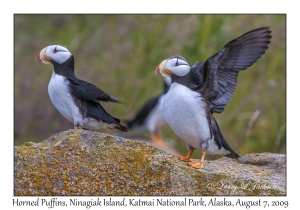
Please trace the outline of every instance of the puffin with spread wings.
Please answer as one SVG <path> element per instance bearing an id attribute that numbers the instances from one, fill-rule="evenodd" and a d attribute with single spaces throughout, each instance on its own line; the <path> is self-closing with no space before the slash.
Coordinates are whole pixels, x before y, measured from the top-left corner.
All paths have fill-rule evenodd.
<path id="1" fill-rule="evenodd" d="M 263 27 L 248 32 L 233 40 L 226 44 L 220 51 L 203 62 L 197 62 L 191 67 L 185 58 L 177 55 L 163 61 L 156 68 L 155 73 L 165 77 L 171 77 L 172 82 L 169 90 L 164 99 L 163 106 L 163 110 L 166 121 L 172 129 L 180 138 L 186 142 L 189 152 L 186 157 L 178 157 L 180 160 L 188 162 L 193 168 L 202 168 L 204 160 L 205 154 L 221 154 L 231 158 L 238 159 L 239 155 L 232 150 L 224 138 L 219 127 L 212 113 L 222 113 L 233 96 L 236 88 L 237 78 L 239 72 L 249 67 L 259 59 L 265 52 L 268 48 L 272 36 L 269 27 Z M 202 151 L 202 156 L 199 162 L 194 162 L 189 159 L 195 149 Z"/>
<path id="2" fill-rule="evenodd" d="M 120 120 L 107 113 L 100 104 L 100 101 L 111 102 L 121 102 L 120 100 L 106 93 L 96 86 L 85 81 L 77 78 L 74 73 L 74 57 L 67 47 L 62 45 L 52 45 L 42 49 L 36 56 L 36 61 L 46 64 L 52 64 L 54 68 L 50 82 L 48 86 L 48 92 L 51 100 L 56 109 L 67 119 L 73 123 L 74 123 L 74 130 L 79 128 L 98 131 L 104 128 L 116 129 L 127 132 L 126 127 L 120 124 Z"/>

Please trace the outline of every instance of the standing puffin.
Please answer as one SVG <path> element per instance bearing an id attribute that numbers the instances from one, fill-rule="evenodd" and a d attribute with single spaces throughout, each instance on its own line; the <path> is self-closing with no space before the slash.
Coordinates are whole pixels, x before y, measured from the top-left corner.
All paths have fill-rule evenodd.
<path id="1" fill-rule="evenodd" d="M 134 119 L 130 120 L 127 120 L 127 128 L 129 129 L 133 129 L 146 130 L 150 132 L 150 134 L 152 141 L 161 146 L 167 146 L 167 143 L 165 143 L 160 135 L 160 128 L 167 124 L 163 114 L 162 105 L 165 95 L 169 89 L 171 82 L 171 78 L 169 77 L 164 77 L 164 92 L 157 96 L 147 101 L 136 115 Z"/>
<path id="2" fill-rule="evenodd" d="M 237 78 L 239 71 L 244 70 L 257 61 L 265 52 L 268 48 L 271 37 L 269 27 L 263 27 L 248 32 L 233 40 L 224 46 L 219 52 L 212 56 L 204 62 L 197 62 L 191 67 L 185 58 L 178 56 L 174 56 L 161 62 L 156 68 L 155 73 L 166 77 L 171 77 L 172 82 L 169 90 L 165 97 L 163 104 L 163 110 L 165 118 L 169 125 L 178 136 L 187 143 L 189 154 L 185 157 L 176 157 L 187 162 L 194 168 L 202 168 L 204 160 L 205 154 L 221 154 L 236 159 L 240 156 L 234 152 L 229 146 L 225 140 L 215 119 L 212 114 L 215 113 L 220 113 L 224 111 L 225 107 L 231 99 L 236 89 Z M 202 156 L 200 162 L 189 161 L 194 149 L 202 151 Z"/>
<path id="3" fill-rule="evenodd" d="M 122 131 L 127 131 L 126 127 L 120 124 L 120 120 L 111 116 L 102 107 L 99 102 L 104 101 L 120 102 L 119 100 L 107 94 L 103 91 L 95 86 L 87 82 L 77 78 L 74 73 L 74 58 L 70 51 L 64 45 L 51 45 L 41 50 L 36 56 L 36 61 L 46 64 L 53 64 L 54 68 L 50 82 L 48 86 L 48 92 L 52 102 L 55 107 L 65 118 L 74 123 L 74 129 L 78 129 L 78 128 L 98 131 L 103 128 L 118 129 Z"/>

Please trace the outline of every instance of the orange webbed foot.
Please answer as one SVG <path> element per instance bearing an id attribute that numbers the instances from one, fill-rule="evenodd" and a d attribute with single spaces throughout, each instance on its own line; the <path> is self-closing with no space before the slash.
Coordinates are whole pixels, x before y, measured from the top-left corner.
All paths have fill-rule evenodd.
<path id="1" fill-rule="evenodd" d="M 203 168 L 204 160 L 206 153 L 207 152 L 203 151 L 202 152 L 201 160 L 198 162 L 191 162 L 188 164 L 194 168 L 200 169 Z"/>
<path id="2" fill-rule="evenodd" d="M 169 145 L 160 138 L 157 139 L 153 139 L 153 142 L 162 147 L 166 147 Z"/>
<path id="3" fill-rule="evenodd" d="M 174 157 L 182 161 L 186 162 L 190 162 L 190 157 L 192 156 L 193 152 L 192 148 L 191 150 L 190 148 L 188 155 L 186 157 L 182 157 L 174 155 Z"/>
<path id="4" fill-rule="evenodd" d="M 185 162 L 190 162 L 190 158 L 188 157 L 182 157 L 175 155 L 174 154 L 174 158 L 178 159 Z"/>
<path id="5" fill-rule="evenodd" d="M 159 134 L 155 133 L 150 133 L 151 138 L 153 142 L 159 146 L 163 147 L 167 147 L 168 145 L 168 143 L 164 142 Z"/>
<path id="6" fill-rule="evenodd" d="M 189 161 L 189 165 L 193 167 L 194 168 L 200 169 L 203 168 L 203 162 L 195 162 L 191 161 L 190 163 Z"/>

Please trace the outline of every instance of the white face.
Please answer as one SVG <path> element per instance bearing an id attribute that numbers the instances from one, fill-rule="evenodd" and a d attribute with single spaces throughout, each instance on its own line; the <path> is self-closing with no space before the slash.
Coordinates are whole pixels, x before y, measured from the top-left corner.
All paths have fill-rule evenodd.
<path id="1" fill-rule="evenodd" d="M 189 73 L 189 72 L 191 68 L 189 64 L 183 59 L 179 57 L 175 56 L 161 62 L 156 69 L 156 73 L 159 74 L 160 74 L 165 77 L 169 77 L 173 74 L 174 74 L 181 77 L 184 76 Z"/>
<path id="2" fill-rule="evenodd" d="M 59 45 L 53 45 L 46 47 L 39 52 L 36 57 L 36 61 L 45 63 L 46 64 L 51 64 L 51 61 L 54 61 L 60 64 L 64 63 L 66 61 L 70 58 L 72 54 L 71 53 L 65 46 Z"/>

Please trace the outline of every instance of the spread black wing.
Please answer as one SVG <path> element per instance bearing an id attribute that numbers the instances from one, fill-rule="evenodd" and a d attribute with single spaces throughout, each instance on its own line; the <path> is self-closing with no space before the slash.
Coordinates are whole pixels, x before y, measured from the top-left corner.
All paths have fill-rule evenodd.
<path id="1" fill-rule="evenodd" d="M 196 82 L 198 81 L 199 88 L 196 91 L 200 92 L 205 99 L 209 101 L 211 113 L 215 112 L 220 113 L 225 109 L 225 107 L 231 99 L 236 89 L 237 77 L 240 70 L 244 70 L 257 61 L 265 52 L 268 48 L 268 45 L 272 36 L 268 26 L 262 28 L 256 29 L 246 33 L 230 42 L 223 47 L 223 49 L 202 63 L 197 62 L 192 68 L 192 72 Z"/>
<path id="2" fill-rule="evenodd" d="M 107 101 L 117 102 L 121 102 L 121 101 L 114 97 L 109 95 L 103 91 L 99 88 L 87 82 L 76 78 L 77 79 L 72 79 L 68 78 L 70 82 L 70 87 L 73 95 L 81 99 L 82 100 L 88 101 L 92 101 L 96 103 L 99 103 L 99 101 L 104 101 L 109 102 Z"/>

